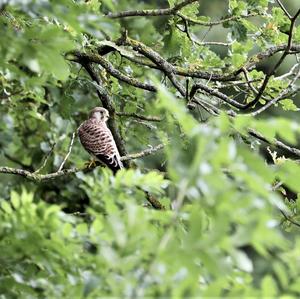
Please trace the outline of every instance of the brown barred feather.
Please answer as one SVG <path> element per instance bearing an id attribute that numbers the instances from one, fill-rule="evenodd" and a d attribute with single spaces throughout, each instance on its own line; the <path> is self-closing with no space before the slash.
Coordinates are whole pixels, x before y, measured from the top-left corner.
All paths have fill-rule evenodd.
<path id="1" fill-rule="evenodd" d="M 124 167 L 120 160 L 120 156 L 115 142 L 111 132 L 106 124 L 106 120 L 98 117 L 93 117 L 92 112 L 90 118 L 81 124 L 78 129 L 78 135 L 81 142 L 86 151 L 92 155 L 98 160 L 106 165 L 114 172 Z M 106 111 L 107 115 L 108 115 L 107 109 L 101 108 L 94 108 L 102 111 Z"/>

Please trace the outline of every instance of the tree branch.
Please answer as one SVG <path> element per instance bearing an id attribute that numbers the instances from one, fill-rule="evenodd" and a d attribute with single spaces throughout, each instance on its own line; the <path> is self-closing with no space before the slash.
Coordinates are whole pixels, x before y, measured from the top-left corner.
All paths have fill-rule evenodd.
<path id="1" fill-rule="evenodd" d="M 273 140 L 269 140 L 264 136 L 258 132 L 253 129 L 249 129 L 248 134 L 264 142 L 274 146 L 278 148 L 286 151 L 295 156 L 300 157 L 300 149 L 295 148 L 287 145 L 281 141 L 278 140 L 274 138 Z"/>
<path id="2" fill-rule="evenodd" d="M 267 86 L 269 81 L 271 78 L 276 72 L 286 57 L 290 52 L 292 44 L 293 31 L 295 26 L 296 19 L 297 19 L 300 13 L 300 8 L 295 15 L 294 17 L 290 18 L 289 18 L 291 22 L 288 35 L 288 42 L 286 47 L 283 53 L 271 71 L 267 74 L 266 75 L 263 82 L 254 99 L 243 107 L 242 109 L 247 109 L 254 106 L 260 99 L 264 92 Z"/>
<path id="3" fill-rule="evenodd" d="M 292 17 L 281 2 L 280 0 L 276 0 L 278 4 L 284 12 L 289 19 L 293 18 Z"/>
<path id="4" fill-rule="evenodd" d="M 150 91 L 155 92 L 157 91 L 156 87 L 150 84 L 144 83 L 141 82 L 134 78 L 128 76 L 119 71 L 119 70 L 115 69 L 111 63 L 103 57 L 97 54 L 89 53 L 89 54 L 77 51 L 72 53 L 77 57 L 78 61 L 77 62 L 81 64 L 82 61 L 87 61 L 99 64 L 110 74 L 114 77 L 128 84 L 136 87 L 139 88 Z"/>
<path id="5" fill-rule="evenodd" d="M 0 173 L 5 174 L 11 174 L 21 176 L 32 181 L 39 182 L 47 181 L 50 180 L 58 178 L 63 176 L 67 176 L 82 171 L 84 172 L 89 171 L 93 169 L 93 167 L 89 168 L 90 167 L 80 168 L 75 168 L 65 169 L 59 170 L 55 172 L 47 174 L 40 174 L 33 172 L 31 172 L 27 170 L 7 167 L 0 167 Z M 158 145 L 144 150 L 140 152 L 131 154 L 124 156 L 121 157 L 121 161 L 127 161 L 144 157 L 154 154 L 160 150 L 164 147 L 164 144 L 160 144 Z"/>
<path id="6" fill-rule="evenodd" d="M 29 170 L 27 171 L 32 171 L 33 169 L 33 167 L 29 165 L 24 164 L 22 161 L 20 161 L 14 157 L 10 156 L 9 154 L 4 151 L 3 150 L 3 154 L 6 159 L 14 163 L 19 165 L 20 166 L 24 169 Z"/>
<path id="7" fill-rule="evenodd" d="M 138 41 L 132 39 L 127 36 L 127 32 L 125 32 L 123 36 L 119 41 L 119 45 L 123 45 L 132 47 L 133 49 L 149 59 L 167 76 L 173 85 L 179 92 L 184 99 L 189 100 L 186 97 L 187 92 L 184 86 L 177 80 L 176 76 L 177 72 L 175 66 L 174 66 L 163 58 L 160 54 L 156 52 L 142 43 Z M 200 104 L 204 109 L 210 113 L 211 109 L 202 101 L 198 99 L 198 104 Z"/>
<path id="8" fill-rule="evenodd" d="M 151 48 L 138 41 L 132 39 L 128 37 L 126 32 L 114 43 L 110 41 L 109 47 L 106 45 L 99 50 L 102 54 L 106 54 L 112 51 L 118 51 L 120 55 L 136 63 L 160 70 L 168 77 L 173 85 L 179 92 L 183 98 L 186 98 L 186 90 L 176 75 L 194 78 L 204 78 L 210 81 L 232 81 L 241 80 L 240 73 L 244 73 L 246 78 L 246 82 L 255 95 L 255 99 L 251 102 L 246 104 L 241 103 L 232 99 L 225 94 L 217 90 L 201 83 L 197 83 L 193 86 L 189 103 L 196 102 L 205 110 L 212 114 L 218 113 L 201 100 L 192 98 L 197 90 L 200 89 L 205 92 L 216 97 L 238 109 L 244 110 L 255 104 L 258 99 L 263 97 L 263 92 L 268 83 L 271 75 L 266 75 L 262 85 L 258 90 L 251 84 L 247 77 L 247 72 L 262 60 L 272 56 L 278 52 L 284 51 L 282 56 L 290 54 L 290 51 L 296 52 L 300 52 L 300 45 L 293 45 L 291 44 L 272 47 L 265 51 L 257 54 L 249 59 L 244 66 L 230 74 L 216 74 L 208 72 L 195 70 L 194 68 L 186 69 L 173 65 L 166 60 L 158 53 Z M 89 54 L 78 52 L 73 53 L 76 57 L 76 61 L 83 65 L 91 62 L 100 64 L 106 71 L 116 78 L 133 86 L 146 90 L 156 92 L 156 87 L 150 84 L 141 82 L 134 78 L 128 76 L 115 69 L 111 63 L 100 55 L 91 53 Z M 143 57 L 149 59 L 149 63 L 146 59 L 138 59 L 126 56 L 126 51 L 122 51 L 121 46 L 129 46 Z M 234 116 L 234 111 L 230 111 L 230 115 Z M 265 106 L 262 111 L 269 107 Z M 273 105 L 268 102 L 268 105 Z M 274 69 L 278 67 L 276 65 Z M 266 85 L 263 89 L 264 84 Z M 216 86 L 217 89 L 220 87 Z"/>
<path id="9" fill-rule="evenodd" d="M 59 168 L 58 171 L 61 171 L 63 169 L 64 165 L 68 158 L 71 153 L 74 141 L 76 134 L 77 133 L 73 132 L 68 151 Z"/>
<path id="10" fill-rule="evenodd" d="M 129 160 L 136 159 L 151 155 L 164 148 L 164 144 L 160 144 L 154 147 L 151 146 L 151 147 L 140 152 L 134 154 L 130 154 L 126 156 L 122 157 L 121 156 L 121 161 L 125 161 Z"/>
<path id="11" fill-rule="evenodd" d="M 122 18 L 140 16 L 164 16 L 175 15 L 177 11 L 178 11 L 184 7 L 194 2 L 199 1 L 197 0 L 185 0 L 170 8 L 160 9 L 139 10 L 126 11 L 114 13 L 109 13 L 108 12 L 107 17 L 112 18 Z"/>
<path id="12" fill-rule="evenodd" d="M 300 223 L 297 222 L 292 219 L 288 216 L 281 210 L 280 211 L 283 216 L 284 216 L 285 220 L 293 224 L 298 227 L 300 227 Z"/>
<path id="13" fill-rule="evenodd" d="M 263 60 L 269 58 L 277 53 L 282 51 L 286 51 L 288 46 L 286 44 L 271 47 L 265 51 L 260 52 L 253 56 L 239 69 L 231 73 L 227 73 L 223 74 L 213 73 L 206 71 L 197 70 L 193 67 L 188 68 L 184 68 L 179 66 L 175 66 L 169 63 L 172 68 L 173 73 L 180 76 L 196 78 L 205 79 L 212 81 L 233 81 L 238 80 L 238 76 L 242 71 L 243 69 L 250 70 Z M 137 41 L 130 39 L 129 40 L 125 33 L 116 43 L 116 45 L 126 45 L 131 46 L 144 57 L 151 59 L 152 63 L 140 58 L 132 56 L 133 57 L 129 57 L 124 53 L 120 53 L 120 55 L 126 58 L 135 63 L 146 66 L 150 68 L 158 69 L 162 70 L 160 63 L 153 63 L 153 59 L 144 54 L 152 50 L 152 55 L 154 52 L 156 57 L 160 56 L 163 59 L 160 54 L 156 52 L 139 41 Z M 300 45 L 296 44 L 290 46 L 290 51 L 293 51 L 293 53 L 300 53 Z M 138 45 L 143 48 L 144 52 L 140 51 L 135 47 L 132 46 L 135 41 L 137 46 Z"/>
<path id="14" fill-rule="evenodd" d="M 220 20 L 214 21 L 206 21 L 208 22 L 198 20 L 193 18 L 188 17 L 180 13 L 177 13 L 177 15 L 186 21 L 192 24 L 205 26 L 209 27 L 218 25 L 231 21 L 237 21 L 244 18 L 248 18 L 258 16 L 264 15 L 261 13 L 250 13 L 247 15 L 234 15 Z"/>
<path id="15" fill-rule="evenodd" d="M 36 174 L 40 172 L 46 165 L 48 161 L 48 160 L 53 152 L 56 145 L 56 143 L 53 143 L 50 149 L 46 155 L 45 156 L 41 165 L 34 173 Z"/>
<path id="16" fill-rule="evenodd" d="M 249 113 L 249 115 L 255 116 L 261 113 L 270 107 L 289 96 L 290 89 L 292 88 L 294 83 L 299 79 L 300 75 L 300 67 L 298 71 L 298 72 L 294 78 L 290 81 L 288 86 L 280 92 L 278 96 L 267 102 L 267 103 L 257 110 L 253 112 Z"/>
<path id="17" fill-rule="evenodd" d="M 163 58 L 156 52 L 150 48 L 146 46 L 140 42 L 129 38 L 129 37 L 125 36 L 123 40 L 123 44 L 127 46 L 131 46 L 134 50 L 140 53 L 144 56 L 151 60 L 155 65 L 159 67 L 160 71 L 161 69 L 169 79 L 173 85 L 180 93 L 184 98 L 186 94 L 186 93 L 185 89 L 177 79 L 175 75 L 174 76 L 175 71 L 175 67 Z"/>
<path id="18" fill-rule="evenodd" d="M 121 117 L 129 117 L 136 118 L 141 120 L 150 121 L 159 122 L 163 119 L 157 116 L 148 116 L 135 113 L 121 112 L 116 112 L 116 116 L 117 115 Z"/>
<path id="19" fill-rule="evenodd" d="M 237 108 L 243 108 L 244 106 L 244 105 L 232 99 L 226 95 L 205 85 L 199 82 L 195 84 L 194 84 L 191 90 L 190 94 L 190 98 L 192 99 L 196 93 L 198 89 L 200 89 L 211 95 L 215 96 L 228 104 L 229 104 Z"/>

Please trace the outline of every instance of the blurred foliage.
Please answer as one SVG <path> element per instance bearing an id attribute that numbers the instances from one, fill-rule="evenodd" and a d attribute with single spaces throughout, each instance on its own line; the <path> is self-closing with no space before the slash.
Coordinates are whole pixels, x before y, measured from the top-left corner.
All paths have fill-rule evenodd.
<path id="1" fill-rule="evenodd" d="M 0 189 L 0 298 L 31 298 L 174 297 L 298 298 L 300 294 L 300 242 L 298 222 L 300 223 L 300 170 L 299 163 L 273 148 L 268 152 L 256 138 L 247 136 L 248 129 L 253 128 L 270 139 L 276 137 L 294 146 L 298 143 L 300 124 L 286 117 L 285 112 L 298 110 L 296 101 L 288 98 L 275 108 L 283 115 L 259 118 L 240 116 L 233 119 L 224 114 L 210 119 L 202 112 L 190 113 L 171 87 L 167 89 L 162 76 L 150 69 L 145 70 L 114 52 L 108 57 L 122 72 L 153 83 L 158 89 L 158 94 L 152 94 L 120 82 L 100 69 L 108 91 L 115 103 L 117 111 L 162 116 L 164 121 L 149 124 L 130 118 L 118 117 L 117 121 L 128 152 L 139 151 L 163 141 L 167 145 L 162 153 L 137 161 L 134 169 L 119 171 L 115 177 L 108 169 L 98 168 L 91 172 L 61 177 L 49 182 L 31 182 L 20 176 L 1 174 Z M 0 116 L 0 165 L 35 171 L 41 167 L 47 154 L 52 152 L 40 173 L 56 172 L 67 152 L 71 135 L 93 107 L 100 105 L 91 79 L 80 66 L 66 59 L 67 51 L 96 49 L 104 40 L 114 40 L 120 37 L 122 28 L 126 28 L 131 36 L 158 51 L 170 61 L 203 70 L 233 70 L 244 64 L 254 47 L 265 48 L 287 42 L 285 14 L 270 0 L 230 0 L 228 6 L 222 2 L 221 11 L 211 10 L 217 14 L 244 15 L 246 11 L 267 12 L 263 24 L 247 19 L 225 22 L 219 32 L 226 32 L 227 40 L 233 42 L 225 55 L 205 46 L 195 47 L 183 32 L 176 29 L 178 19 L 158 18 L 132 18 L 115 20 L 104 17 L 105 13 L 133 9 L 150 9 L 161 5 L 160 1 L 63 0 L 59 1 L 12 0 L 0 2 Z M 88 157 L 77 140 L 65 167 L 82 166 Z M 201 9 L 208 9 L 210 1 L 199 1 L 181 11 L 187 16 L 208 21 Z M 164 204 L 165 210 L 156 210 L 148 208 L 143 190 L 151 192 Z M 264 93 L 275 98 L 287 82 L 273 80 Z M 256 69 L 249 72 L 252 79 L 261 78 L 261 71 Z M 194 34 L 200 36 L 207 30 L 194 28 Z M 300 26 L 295 33 L 296 42 L 300 42 Z M 220 1 L 211 1 L 212 5 L 220 6 Z M 179 3 L 172 0 L 170 6 Z"/>

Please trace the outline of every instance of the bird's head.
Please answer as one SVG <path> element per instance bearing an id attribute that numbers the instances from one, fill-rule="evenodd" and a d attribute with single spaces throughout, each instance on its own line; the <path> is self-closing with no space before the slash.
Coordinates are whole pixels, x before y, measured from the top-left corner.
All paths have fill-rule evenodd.
<path id="1" fill-rule="evenodd" d="M 102 107 L 96 107 L 92 110 L 91 111 L 89 116 L 90 118 L 94 118 L 98 121 L 102 121 L 105 122 L 107 121 L 109 117 L 109 113 L 108 110 Z"/>

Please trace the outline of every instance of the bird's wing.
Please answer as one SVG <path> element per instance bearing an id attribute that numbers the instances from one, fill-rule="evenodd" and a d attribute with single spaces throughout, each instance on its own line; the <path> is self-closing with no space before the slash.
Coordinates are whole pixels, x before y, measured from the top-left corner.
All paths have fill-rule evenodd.
<path id="1" fill-rule="evenodd" d="M 87 120 L 79 127 L 78 132 L 79 137 L 81 142 L 83 146 L 88 152 L 94 156 L 101 162 L 105 164 L 114 171 L 114 172 L 123 167 L 118 150 L 111 132 L 104 122 L 95 122 Z"/>

